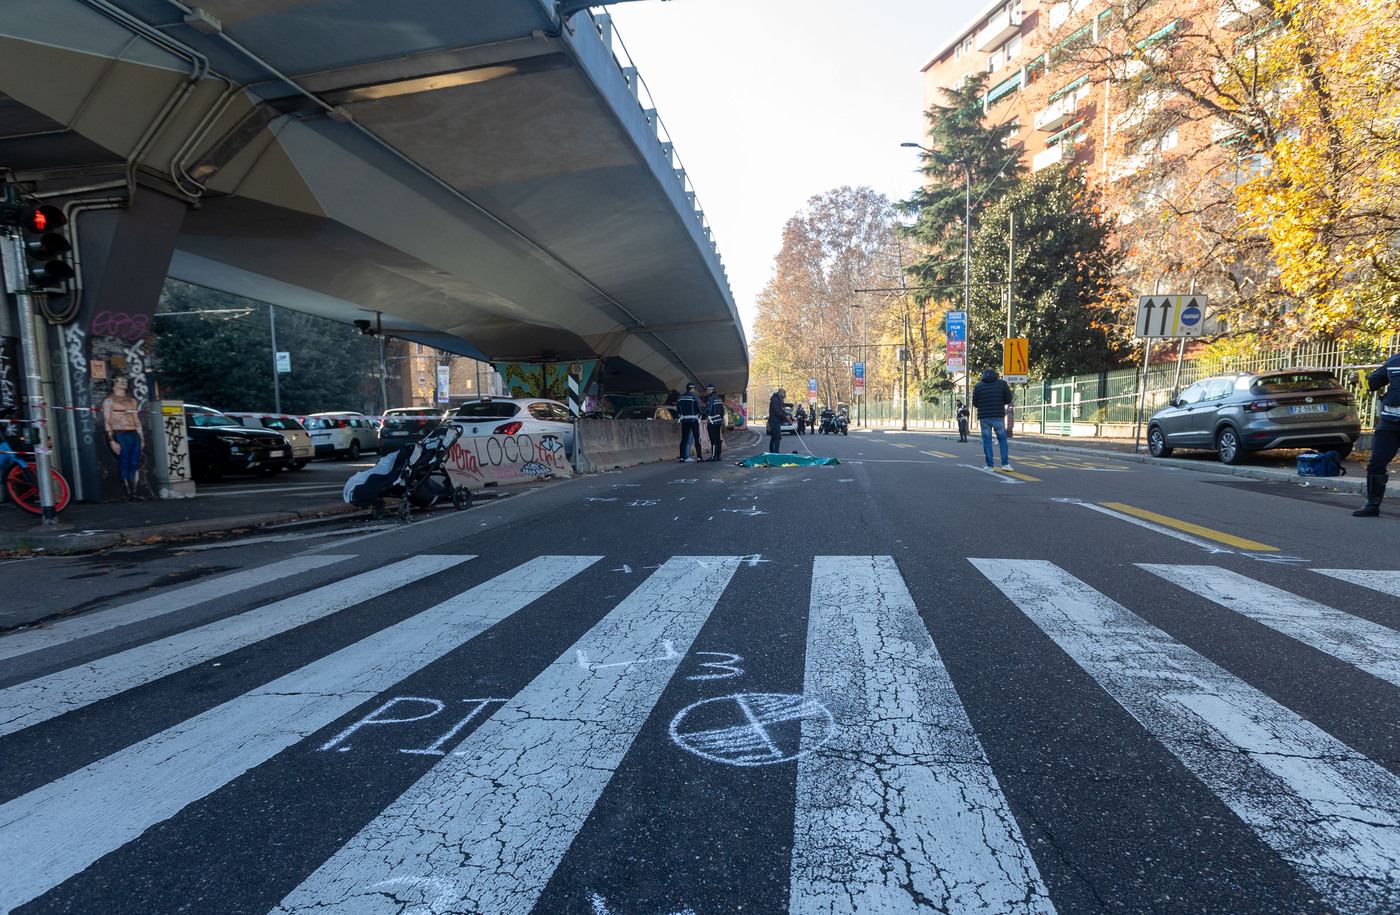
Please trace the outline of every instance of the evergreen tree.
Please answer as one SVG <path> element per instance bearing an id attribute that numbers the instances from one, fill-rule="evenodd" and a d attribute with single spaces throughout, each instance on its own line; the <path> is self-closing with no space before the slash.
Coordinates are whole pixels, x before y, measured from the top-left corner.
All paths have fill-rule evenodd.
<path id="1" fill-rule="evenodd" d="M 972 227 L 975 236 L 979 215 L 1014 187 L 1025 171 L 1018 145 L 1008 151 L 1009 140 L 1017 131 L 1010 122 L 994 125 L 985 124 L 983 101 L 988 73 L 971 74 L 959 89 L 942 89 L 946 104 L 934 106 L 927 111 L 929 149 L 922 154 L 925 185 L 900 204 L 902 211 L 917 218 L 904 232 L 931 252 L 904 270 L 920 288 L 915 295 L 920 304 L 932 299 L 959 311 L 963 302 L 965 223 L 968 207 L 969 178 Z"/>
<path id="2" fill-rule="evenodd" d="M 1099 191 L 1086 184 L 1080 168 L 1056 164 L 1024 180 L 984 212 L 974 236 L 972 274 L 972 312 L 969 319 L 969 360 L 975 375 L 984 366 L 1002 366 L 1002 341 L 1006 334 L 1005 284 L 1007 280 L 1010 221 L 1014 213 L 1014 336 L 1028 338 L 1032 374 L 1045 378 L 1110 369 L 1120 363 L 1119 353 L 1127 351 L 1126 329 L 1116 322 L 1114 306 L 1121 296 L 1114 282 L 1123 257 L 1111 239 L 1111 227 L 1102 210 Z"/>

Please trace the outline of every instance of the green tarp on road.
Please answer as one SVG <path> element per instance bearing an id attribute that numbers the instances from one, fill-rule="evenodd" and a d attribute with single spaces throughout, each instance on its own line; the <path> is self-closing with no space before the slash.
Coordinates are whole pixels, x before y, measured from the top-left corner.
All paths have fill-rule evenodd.
<path id="1" fill-rule="evenodd" d="M 770 467 L 797 466 L 838 465 L 839 461 L 833 457 L 820 457 L 794 454 L 764 453 L 739 462 L 741 466 L 748 467 L 766 466 Z"/>

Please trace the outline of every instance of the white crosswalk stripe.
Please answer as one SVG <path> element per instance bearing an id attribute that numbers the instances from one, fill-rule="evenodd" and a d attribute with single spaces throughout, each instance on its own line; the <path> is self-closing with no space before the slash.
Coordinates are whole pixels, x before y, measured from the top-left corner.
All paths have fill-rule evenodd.
<path id="1" fill-rule="evenodd" d="M 404 769 L 379 799 L 354 815 L 343 846 L 327 845 L 276 887 L 281 915 L 318 911 L 527 914 L 560 889 L 551 882 L 580 870 L 572 847 L 597 807 L 606 813 L 619 767 L 654 765 L 679 748 L 717 765 L 796 764 L 792 844 L 785 887 L 793 915 L 909 911 L 912 903 L 941 911 L 1053 915 L 1056 901 L 1022 831 L 1046 828 L 1018 822 L 1006 795 L 1026 799 L 1018 771 L 998 772 L 984 747 L 1005 746 L 978 734 L 944 658 L 968 660 L 936 645 L 894 558 L 887 556 L 817 556 L 813 561 L 800 695 L 752 692 L 701 700 L 677 715 L 662 697 L 706 676 L 676 677 L 714 610 L 751 556 L 677 556 L 666 560 L 551 664 L 565 636 L 515 683 L 534 677 L 522 690 L 463 709 L 427 749 L 395 750 L 432 767 Z M 1400 912 L 1400 778 L 1050 561 L 969 559 L 990 584 L 1037 628 L 1032 640 L 1062 651 L 1239 819 L 1229 828 L 1262 840 L 1338 913 Z M 216 809 L 226 801 L 208 796 L 362 706 L 379 710 L 307 747 L 308 755 L 328 756 L 363 739 L 363 724 L 401 726 L 443 707 L 442 700 L 394 696 L 388 690 L 590 568 L 600 556 L 542 556 L 275 679 L 0 805 L 0 913 L 33 901 L 197 802 Z M 0 691 L 0 737 L 38 743 L 42 734 L 21 729 L 332 614 L 474 558 L 422 555 Z M 1400 632 L 1225 569 L 1207 565 L 1139 564 L 1142 569 L 1382 679 L 1400 686 Z M 1400 591 L 1400 572 L 1316 570 L 1384 594 Z M 595 910 L 628 910 L 622 901 L 578 887 Z M 674 746 L 637 741 L 668 719 Z M 692 730 L 677 726 L 686 712 L 705 706 L 712 713 Z M 701 670 L 744 671 L 711 660 Z M 117 613 L 108 628 L 137 621 Z"/>
<path id="2" fill-rule="evenodd" d="M 348 712 L 578 574 L 602 557 L 541 557 L 224 704 L 0 806 L 0 856 L 10 873 L 0 885 L 0 911 L 15 907 L 43 893 L 137 836 Z"/>
<path id="3" fill-rule="evenodd" d="M 328 908 L 365 913 L 401 913 L 407 905 L 437 912 L 528 913 L 622 759 L 739 564 L 739 557 L 673 557 L 498 712 L 282 902 L 277 913 L 324 911 Z"/>
<path id="4" fill-rule="evenodd" d="M 1209 566 L 1138 564 L 1145 570 L 1325 653 L 1329 654 L 1390 683 L 1400 686 L 1400 632 L 1246 577 L 1230 570 Z"/>
<path id="5" fill-rule="evenodd" d="M 1368 570 L 1314 569 L 1315 572 L 1394 596 L 1400 597 L 1400 571 L 1388 570 Z"/>
<path id="6" fill-rule="evenodd" d="M 296 557 L 267 565 L 204 580 L 119 606 L 47 623 L 42 627 L 13 633 L 0 640 L 0 660 L 18 656 L 225 597 L 238 591 L 277 581 L 349 559 L 346 555 L 321 554 Z"/>
<path id="7" fill-rule="evenodd" d="M 1400 779 L 1108 598 L 1046 561 L 974 559 L 969 560 L 1123 707 L 1340 912 L 1365 913 L 1400 910 Z"/>
<path id="8" fill-rule="evenodd" d="M 805 696 L 824 702 L 836 721 L 833 736 L 821 721 L 803 720 L 803 756 L 799 759 L 790 907 L 792 914 L 907 911 L 911 897 L 930 900 L 929 907 L 944 912 L 1052 913 L 1047 892 L 950 678 L 891 557 L 817 557 L 814 570 L 806 657 Z"/>
<path id="9" fill-rule="evenodd" d="M 299 595 L 96 660 L 0 690 L 0 736 L 14 732 L 313 621 L 361 602 L 368 596 L 382 594 L 467 561 L 473 556 L 415 556 Z"/>

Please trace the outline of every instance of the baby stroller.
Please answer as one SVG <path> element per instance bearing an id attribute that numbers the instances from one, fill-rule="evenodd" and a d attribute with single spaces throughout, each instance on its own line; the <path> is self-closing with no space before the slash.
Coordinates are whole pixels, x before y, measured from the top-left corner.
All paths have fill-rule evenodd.
<path id="1" fill-rule="evenodd" d="M 372 508 L 374 519 L 379 520 L 386 516 L 385 498 L 399 498 L 398 513 L 401 521 L 408 522 L 413 507 L 428 508 L 449 497 L 456 510 L 468 508 L 473 498 L 466 486 L 454 486 L 444 465 L 452 447 L 462 435 L 462 427 L 445 422 L 416 443 L 405 446 L 379 460 L 374 467 L 353 475 L 346 483 L 343 495 L 348 504 Z"/>

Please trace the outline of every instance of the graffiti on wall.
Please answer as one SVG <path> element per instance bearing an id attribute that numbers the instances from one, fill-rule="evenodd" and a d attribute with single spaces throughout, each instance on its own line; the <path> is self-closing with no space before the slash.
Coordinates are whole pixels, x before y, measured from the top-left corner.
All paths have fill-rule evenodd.
<path id="1" fill-rule="evenodd" d="M 497 363 L 496 367 L 503 381 L 507 397 L 547 397 L 567 403 L 568 393 L 568 375 L 572 364 L 582 365 L 582 374 L 579 387 L 581 391 L 586 391 L 598 365 L 597 360 L 574 363 Z"/>
<path id="2" fill-rule="evenodd" d="M 186 482 L 191 479 L 191 470 L 188 463 L 188 451 L 185 441 L 187 433 L 183 412 L 171 412 L 162 416 L 167 454 L 166 457 L 169 470 L 169 479 L 172 484 Z"/>
<path id="3" fill-rule="evenodd" d="M 18 411 L 22 398 L 19 385 L 20 369 L 17 357 L 16 342 L 13 338 L 0 338 L 0 413 L 12 409 Z"/>
<path id="4" fill-rule="evenodd" d="M 536 438 L 528 434 L 514 435 L 496 435 L 459 439 L 452 447 L 445 465 L 455 485 L 465 485 L 473 489 L 489 482 L 504 483 L 537 480 L 571 473 L 571 466 L 565 454 L 563 445 L 557 436 L 547 435 Z"/>

